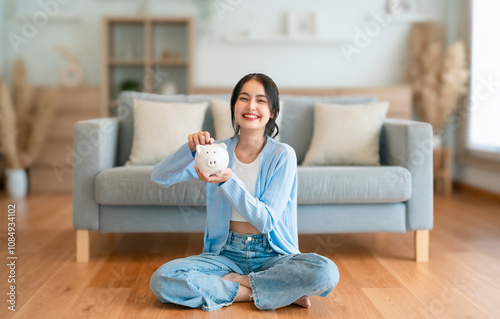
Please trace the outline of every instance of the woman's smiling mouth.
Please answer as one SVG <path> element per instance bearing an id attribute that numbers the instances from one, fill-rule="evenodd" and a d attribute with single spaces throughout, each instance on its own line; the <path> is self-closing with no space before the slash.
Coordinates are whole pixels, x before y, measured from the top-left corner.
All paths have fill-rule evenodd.
<path id="1" fill-rule="evenodd" d="M 260 117 L 254 114 L 250 113 L 246 113 L 241 116 L 247 120 L 256 120 L 260 118 Z"/>

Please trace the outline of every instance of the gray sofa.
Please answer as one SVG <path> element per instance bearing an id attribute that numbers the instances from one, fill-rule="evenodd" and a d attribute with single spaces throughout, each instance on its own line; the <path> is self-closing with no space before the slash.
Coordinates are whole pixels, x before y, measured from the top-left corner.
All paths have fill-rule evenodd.
<path id="1" fill-rule="evenodd" d="M 386 119 L 381 132 L 380 148 L 381 166 L 340 166 L 306 167 L 300 166 L 312 138 L 314 102 L 349 104 L 374 101 L 375 97 L 366 96 L 352 97 L 318 97 L 281 95 L 284 106 L 279 116 L 283 116 L 279 139 L 295 148 L 298 162 L 298 233 L 400 232 L 415 231 L 415 255 L 417 261 L 426 261 L 428 257 L 428 232 L 433 226 L 432 129 L 430 124 L 412 121 Z M 188 95 L 166 96 L 145 93 L 125 92 L 118 97 L 118 116 L 77 122 L 74 127 L 73 206 L 73 223 L 77 233 L 77 261 L 87 261 L 89 257 L 89 231 L 112 232 L 203 232 L 205 225 L 205 183 L 198 181 L 183 182 L 164 189 L 150 180 L 153 166 L 124 166 L 130 155 L 133 137 L 133 99 L 172 102 L 197 102 L 215 99 L 229 99 L 229 95 Z M 213 120 L 208 108 L 203 129 L 214 133 Z"/>

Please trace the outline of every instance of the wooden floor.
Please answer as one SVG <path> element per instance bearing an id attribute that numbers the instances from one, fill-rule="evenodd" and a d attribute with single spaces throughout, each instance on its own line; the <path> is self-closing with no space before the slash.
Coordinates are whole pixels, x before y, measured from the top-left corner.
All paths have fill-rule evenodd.
<path id="1" fill-rule="evenodd" d="M 148 286 L 150 275 L 163 263 L 173 259 L 200 253 L 202 248 L 202 234 L 109 234 L 91 233 L 91 261 L 87 263 L 75 263 L 75 232 L 72 228 L 72 204 L 70 195 L 42 196 L 30 196 L 25 200 L 12 200 L 0 194 L 1 217 L 0 228 L 2 267 L 0 282 L 1 301 L 0 318 L 153 318 L 357 318 L 500 318 L 500 203 L 464 193 L 450 197 L 435 196 L 435 227 L 430 234 L 430 263 L 417 263 L 413 261 L 413 234 L 387 233 L 300 235 L 301 252 L 314 252 L 327 256 L 337 263 L 340 271 L 340 281 L 336 289 L 326 298 L 311 296 L 312 306 L 309 310 L 293 305 L 273 311 L 260 311 L 252 303 L 238 303 L 214 312 L 206 313 L 201 310 L 161 304 L 151 293 Z M 7 247 L 7 203 L 16 203 L 16 313 L 7 309 L 8 286 Z"/>

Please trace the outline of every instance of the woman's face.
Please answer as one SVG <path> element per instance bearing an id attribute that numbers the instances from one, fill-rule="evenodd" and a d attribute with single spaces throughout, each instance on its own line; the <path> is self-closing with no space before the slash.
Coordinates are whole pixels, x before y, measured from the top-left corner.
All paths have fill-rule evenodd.
<path id="1" fill-rule="evenodd" d="M 266 96 L 265 90 L 262 84 L 258 81 L 254 79 L 251 79 L 244 84 L 238 96 L 235 106 L 234 112 L 235 118 L 240 127 L 240 132 L 243 133 L 246 131 L 260 131 L 264 134 L 266 125 L 271 117 L 269 102 Z"/>

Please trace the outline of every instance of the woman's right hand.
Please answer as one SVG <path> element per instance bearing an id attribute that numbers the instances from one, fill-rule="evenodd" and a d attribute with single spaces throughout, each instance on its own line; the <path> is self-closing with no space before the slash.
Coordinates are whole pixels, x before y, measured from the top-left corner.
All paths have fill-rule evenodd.
<path id="1" fill-rule="evenodd" d="M 199 145 L 213 144 L 214 143 L 214 139 L 210 137 L 210 133 L 206 131 L 205 132 L 201 131 L 200 132 L 191 134 L 188 137 L 188 144 L 191 151 L 192 152 L 196 151 L 196 146 Z"/>

